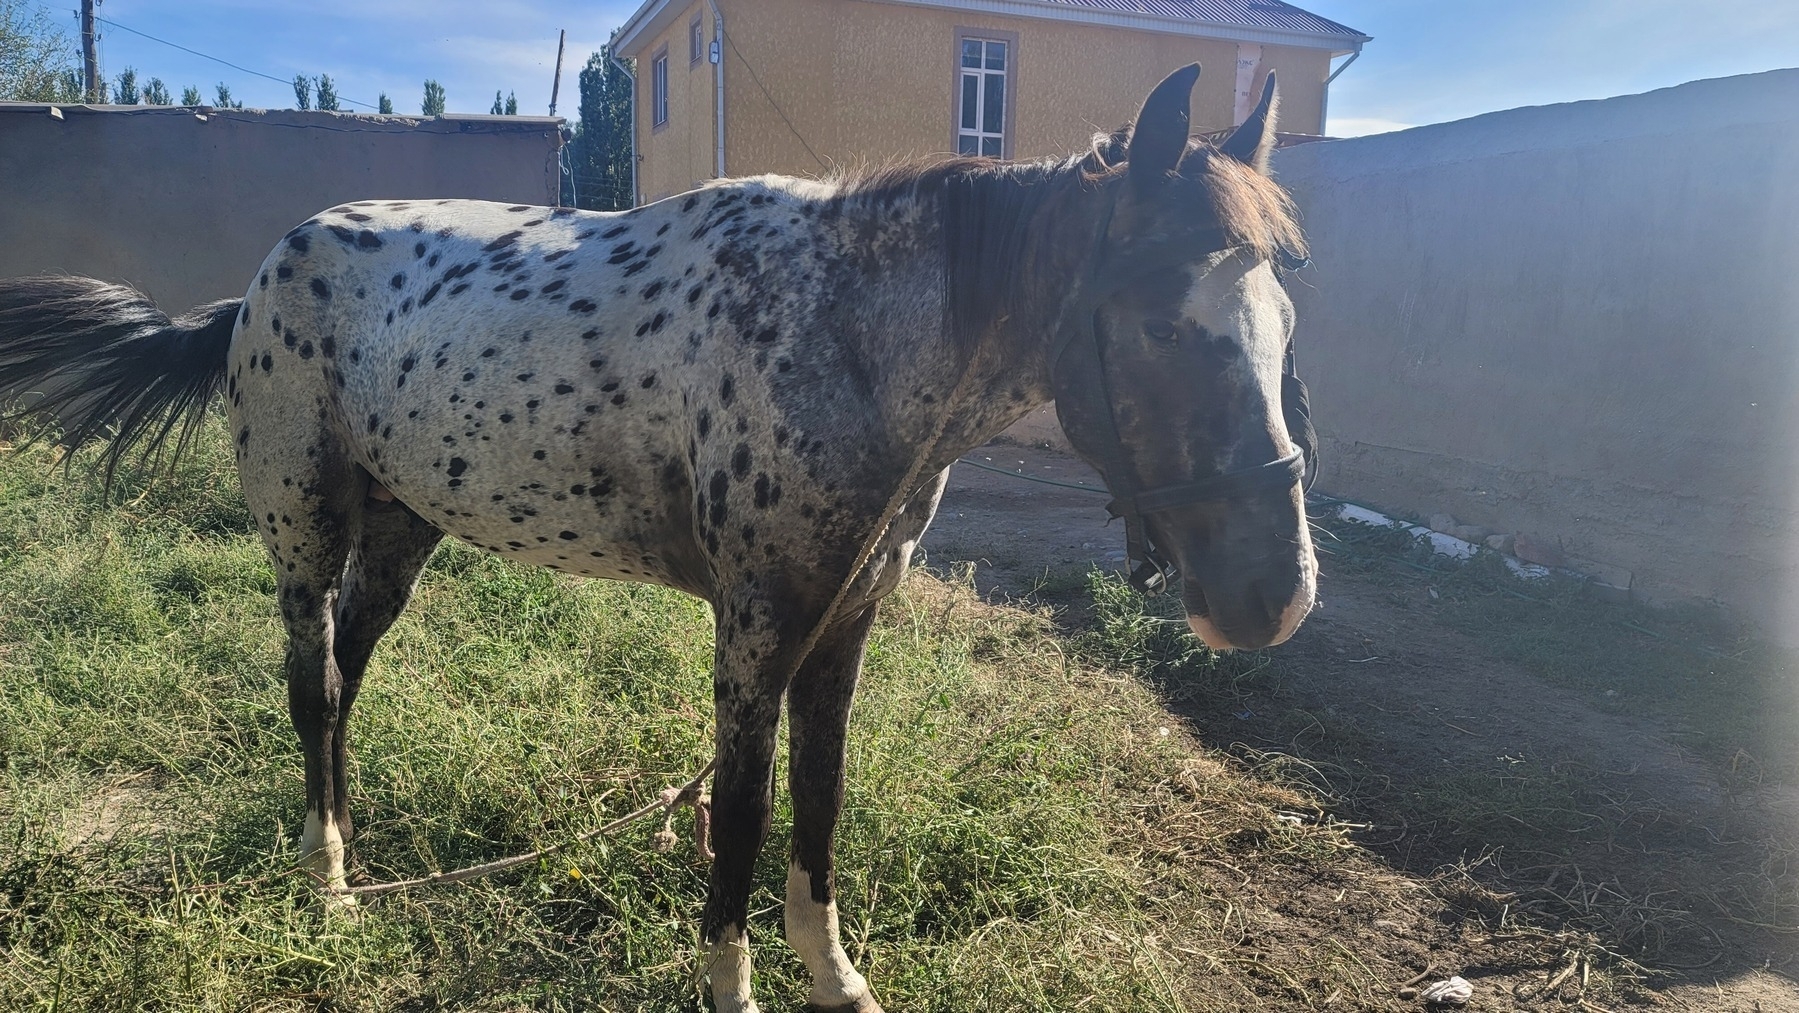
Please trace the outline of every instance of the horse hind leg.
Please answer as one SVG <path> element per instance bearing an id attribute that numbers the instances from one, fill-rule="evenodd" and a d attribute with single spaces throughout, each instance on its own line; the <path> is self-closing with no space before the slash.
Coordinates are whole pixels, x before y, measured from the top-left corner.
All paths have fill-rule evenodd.
<path id="1" fill-rule="evenodd" d="M 333 617 L 333 656 L 339 680 L 338 713 L 330 744 L 332 822 L 345 845 L 353 838 L 353 822 L 348 806 L 347 761 L 347 721 L 375 647 L 406 607 L 421 571 L 444 534 L 391 497 L 384 500 L 366 499 L 357 515 L 352 546 Z"/>
<path id="2" fill-rule="evenodd" d="M 338 736 L 345 680 L 333 655 L 332 601 L 348 560 L 362 495 L 361 471 L 322 439 L 304 464 L 289 472 L 277 462 L 239 456 L 246 499 L 259 525 L 275 566 L 279 607 L 288 641 L 284 665 L 291 721 L 301 744 L 304 763 L 306 810 L 301 840 L 301 865 L 325 888 L 344 886 L 344 834 L 336 819 L 344 809 Z"/>

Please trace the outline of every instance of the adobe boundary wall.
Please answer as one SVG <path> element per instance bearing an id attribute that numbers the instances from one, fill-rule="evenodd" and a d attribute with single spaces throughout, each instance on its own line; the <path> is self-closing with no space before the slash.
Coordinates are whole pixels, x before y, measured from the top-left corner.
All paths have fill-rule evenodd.
<path id="1" fill-rule="evenodd" d="M 1508 111 L 1389 134 L 1278 150 L 1274 168 L 1303 211 L 1314 263 L 1287 280 L 1298 312 L 1298 362 L 1310 389 L 1323 457 L 1319 488 L 1393 514 L 1518 535 L 1569 566 L 1651 601 L 1702 599 L 1722 604 L 1782 641 L 1799 640 L 1799 488 L 1799 111 L 1799 69 L 1696 82 L 1642 95 Z"/>
<path id="2" fill-rule="evenodd" d="M 172 314 L 209 300 L 243 295 L 258 264 L 288 230 L 321 210 L 350 201 L 369 199 L 475 198 L 538 205 L 557 203 L 561 119 L 545 117 L 444 116 L 427 118 L 314 112 L 211 109 L 207 107 L 74 106 L 0 102 L 0 277 L 40 273 L 80 274 L 136 284 Z"/>

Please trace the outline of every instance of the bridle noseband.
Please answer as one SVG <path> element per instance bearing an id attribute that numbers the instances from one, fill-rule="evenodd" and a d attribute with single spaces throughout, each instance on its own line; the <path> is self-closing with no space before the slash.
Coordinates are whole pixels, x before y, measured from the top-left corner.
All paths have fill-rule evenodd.
<path id="1" fill-rule="evenodd" d="M 1049 361 L 1052 383 L 1065 431 L 1071 418 L 1081 420 L 1094 445 L 1082 449 L 1095 454 L 1103 478 L 1113 497 L 1107 508 L 1112 517 L 1124 520 L 1131 585 L 1144 595 L 1156 595 L 1170 584 L 1179 570 L 1148 537 L 1143 517 L 1196 503 L 1215 502 L 1302 482 L 1307 490 L 1316 473 L 1316 435 L 1310 418 L 1308 390 L 1295 373 L 1295 354 L 1290 344 L 1283 359 L 1282 412 L 1295 451 L 1274 461 L 1149 489 L 1135 489 L 1128 476 L 1131 472 L 1115 422 L 1097 316 L 1101 305 L 1125 284 L 1106 285 L 1101 268 L 1096 266 L 1067 312 Z M 1281 268 L 1295 270 L 1307 262 L 1284 248 L 1276 255 Z M 1110 217 L 1099 231 L 1103 243 Z"/>

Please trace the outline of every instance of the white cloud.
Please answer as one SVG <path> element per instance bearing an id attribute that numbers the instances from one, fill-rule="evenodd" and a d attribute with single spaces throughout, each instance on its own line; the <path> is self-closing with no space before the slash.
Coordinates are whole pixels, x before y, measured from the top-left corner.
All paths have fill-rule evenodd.
<path id="1" fill-rule="evenodd" d="M 1331 137 L 1356 137 L 1408 129 L 1418 124 L 1371 117 L 1341 117 L 1331 116 L 1329 120 L 1326 132 Z"/>

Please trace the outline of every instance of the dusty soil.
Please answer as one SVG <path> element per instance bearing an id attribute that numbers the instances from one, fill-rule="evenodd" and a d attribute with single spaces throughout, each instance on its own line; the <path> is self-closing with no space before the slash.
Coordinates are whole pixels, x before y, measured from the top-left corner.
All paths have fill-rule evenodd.
<path id="1" fill-rule="evenodd" d="M 1158 687 L 1201 742 L 1244 755 L 1287 754 L 1314 766 L 1341 819 L 1359 823 L 1362 851 L 1329 869 L 1250 869 L 1221 873 L 1215 889 L 1246 914 L 1245 931 L 1276 965 L 1280 948 L 1330 937 L 1392 986 L 1392 1009 L 1419 1008 L 1402 986 L 1429 968 L 1428 980 L 1459 973 L 1477 988 L 1470 1009 L 1614 1009 L 1643 1004 L 1716 1013 L 1799 1011 L 1799 934 L 1744 925 L 1735 900 L 1764 896 L 1795 854 L 1793 820 L 1763 795 L 1743 793 L 1724 773 L 1679 747 L 1678 728 L 1607 711 L 1510 663 L 1433 617 L 1428 578 L 1401 584 L 1356 578 L 1325 558 L 1319 607 L 1295 639 L 1269 654 L 1271 672 L 1224 695 Z M 1069 608 L 1065 621 L 1078 626 L 1084 576 L 1091 566 L 1122 569 L 1122 529 L 1106 525 L 1105 496 L 958 465 L 925 545 L 931 566 L 974 561 L 977 586 L 991 597 L 1035 600 Z M 1571 781 L 1594 816 L 1587 826 L 1542 830 L 1540 848 L 1487 850 L 1480 837 L 1481 818 L 1530 822 L 1538 788 Z M 984 447 L 969 459 L 1040 478 L 1100 487 L 1095 473 L 1054 446 L 1006 441 Z M 1514 805 L 1486 815 L 1455 797 L 1458 783 L 1511 792 Z M 1319 1003 L 1273 990 L 1247 1009 L 1310 1009 Z M 1614 987 L 1581 991 L 1578 954 Z M 1642 985 L 1615 984 L 1640 973 Z"/>

